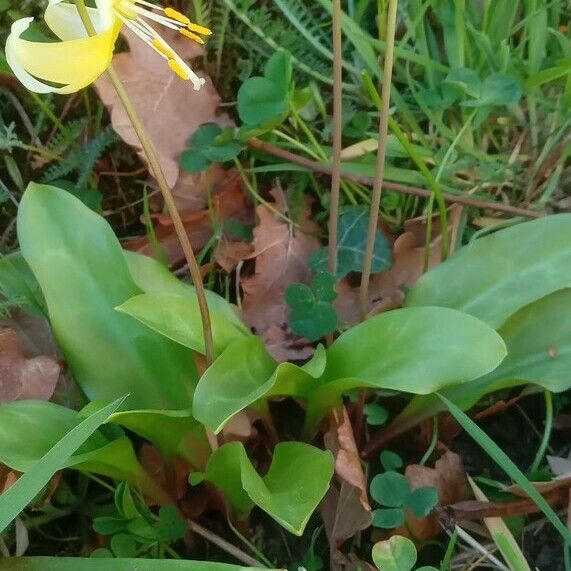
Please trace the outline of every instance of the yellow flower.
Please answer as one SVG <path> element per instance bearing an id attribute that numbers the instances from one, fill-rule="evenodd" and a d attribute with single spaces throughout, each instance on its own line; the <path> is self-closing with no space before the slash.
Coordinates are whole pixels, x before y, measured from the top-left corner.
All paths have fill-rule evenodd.
<path id="1" fill-rule="evenodd" d="M 21 37 L 34 18 L 23 18 L 13 23 L 6 45 L 6 58 L 15 74 L 25 87 L 34 92 L 43 93 L 54 92 L 64 94 L 75 92 L 87 86 L 103 73 L 110 63 L 117 38 L 122 26 L 126 26 L 163 58 L 172 70 L 183 79 L 191 82 L 197 91 L 204 83 L 176 53 L 148 22 L 148 20 L 174 30 L 195 42 L 204 43 L 201 37 L 211 35 L 210 29 L 193 23 L 185 16 L 170 8 L 164 8 L 143 0 L 95 0 L 96 7 L 87 9 L 97 34 L 89 37 L 74 4 L 64 3 L 60 0 L 50 0 L 43 19 L 61 42 L 37 42 L 26 40 Z"/>

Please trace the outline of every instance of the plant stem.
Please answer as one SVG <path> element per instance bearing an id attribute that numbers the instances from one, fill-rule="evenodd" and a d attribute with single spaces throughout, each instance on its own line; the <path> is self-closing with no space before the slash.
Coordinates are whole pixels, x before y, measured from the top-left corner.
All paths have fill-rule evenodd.
<path id="1" fill-rule="evenodd" d="M 546 413 L 545 424 L 543 435 L 541 442 L 533 462 L 529 470 L 530 474 L 538 470 L 540 466 L 548 446 L 552 431 L 553 425 L 553 401 L 552 394 L 549 390 L 544 391 Z"/>
<path id="2" fill-rule="evenodd" d="M 534 219 L 545 216 L 545 212 L 521 208 L 499 202 L 489 201 L 463 194 L 456 195 L 448 193 L 442 193 L 443 200 L 453 204 L 459 204 L 476 208 L 486 209 L 511 215 Z M 312 160 L 256 138 L 247 141 L 247 146 L 306 168 L 311 171 L 330 176 L 332 169 L 328 164 Z M 386 181 L 383 185 L 386 189 L 405 194 L 429 199 L 434 193 L 424 188 Z M 368 176 L 351 174 L 342 171 L 340 176 L 344 179 L 371 187 L 374 183 L 374 179 Z"/>
<path id="3" fill-rule="evenodd" d="M 342 130 L 342 59 L 341 12 L 341 0 L 333 0 L 332 15 L 333 59 L 333 145 L 329 224 L 328 261 L 328 271 L 334 275 L 337 271 L 337 243 L 340 194 L 341 172 Z"/>
<path id="4" fill-rule="evenodd" d="M 369 286 L 374 248 L 379 216 L 381 193 L 382 191 L 385 169 L 387 140 L 391 86 L 394 54 L 394 45 L 398 0 L 389 0 L 386 28 L 385 53 L 381 96 L 382 106 L 379 123 L 379 142 L 376 165 L 376 174 L 373 188 L 366 247 L 359 296 L 359 306 L 362 320 L 367 312 Z"/>
<path id="5" fill-rule="evenodd" d="M 195 288 L 202 322 L 206 361 L 208 366 L 214 361 L 214 355 L 211 320 L 208 308 L 205 291 L 199 267 L 187 233 L 153 145 L 149 138 L 128 94 L 125 89 L 118 75 L 110 64 L 107 71 L 109 77 L 138 137 L 148 162 L 151 173 L 156 179 L 168 211 L 172 219 L 176 234 L 179 240 L 189 268 L 193 284 Z M 87 32 L 91 36 L 96 35 L 96 31 L 92 23 L 85 4 L 85 0 L 75 0 L 76 7 Z"/>

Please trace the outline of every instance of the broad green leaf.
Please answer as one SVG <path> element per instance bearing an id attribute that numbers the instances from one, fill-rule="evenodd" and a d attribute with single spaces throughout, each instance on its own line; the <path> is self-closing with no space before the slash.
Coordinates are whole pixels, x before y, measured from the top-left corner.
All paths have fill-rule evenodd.
<path id="1" fill-rule="evenodd" d="M 324 375 L 324 384 L 311 395 L 306 420 L 307 433 L 313 432 L 317 423 L 328 410 L 339 403 L 342 395 L 353 388 L 361 387 L 382 388 L 420 394 L 428 394 L 446 387 L 475 379 L 496 368 L 506 356 L 506 347 L 500 335 L 480 320 L 459 311 L 436 307 L 411 307 L 392 311 L 373 317 L 343 333 L 327 350 L 327 363 Z"/>
<path id="2" fill-rule="evenodd" d="M 121 404 L 125 398 L 120 398 L 74 426 L 61 437 L 55 441 L 52 447 L 39 457 L 30 465 L 28 470 L 6 491 L 0 497 L 0 531 L 4 530 L 7 526 L 43 488 L 57 471 L 63 467 L 70 457 L 88 441 L 97 430 Z M 17 426 L 9 427 L 2 425 L 4 432 L 8 429 L 17 430 Z M 32 445 L 35 436 L 32 432 L 30 436 Z M 3 438 L 0 446 L 5 447 Z M 19 444 L 26 446 L 27 442 Z"/>
<path id="3" fill-rule="evenodd" d="M 389 414 L 388 410 L 380 405 L 375 403 L 369 403 L 364 406 L 363 411 L 366 417 L 367 424 L 371 426 L 380 426 L 386 423 L 388 418 Z"/>
<path id="4" fill-rule="evenodd" d="M 443 85 L 450 85 L 457 88 L 467 95 L 478 98 L 481 91 L 481 83 L 477 72 L 473 69 L 457 67 L 452 69 L 443 81 Z"/>
<path id="5" fill-rule="evenodd" d="M 475 316 L 497 329 L 508 317 L 524 306 L 557 290 L 571 286 L 571 246 L 567 237 L 571 235 L 571 214 L 558 214 L 516 225 L 480 239 L 462 249 L 450 259 L 423 275 L 410 291 L 406 299 L 406 306 L 437 305 L 457 309 Z"/>
<path id="6" fill-rule="evenodd" d="M 444 388 L 440 393 L 464 410 L 471 408 L 486 394 L 503 389 L 529 383 L 554 392 L 561 392 L 571 388 L 571 378 L 568 373 L 571 368 L 571 289 L 562 289 L 532 303 L 515 313 L 498 331 L 506 343 L 508 354 L 506 358 L 495 370 L 484 376 L 465 384 Z M 414 398 L 388 428 L 396 434 L 408 429 L 425 419 L 436 414 L 444 409 L 442 402 L 433 394 Z"/>
<path id="7" fill-rule="evenodd" d="M 396 453 L 389 450 L 383 450 L 380 455 L 380 459 L 382 467 L 386 470 L 397 470 L 403 467 L 403 461 L 400 455 Z"/>
<path id="8" fill-rule="evenodd" d="M 209 461 L 206 472 L 206 479 L 216 485 L 224 492 L 235 509 L 246 515 L 255 504 L 267 513 L 287 530 L 296 535 L 302 535 L 308 520 L 327 491 L 333 472 L 333 457 L 331 453 L 300 442 L 282 442 L 275 447 L 272 462 L 266 475 L 262 477 L 256 471 L 248 457 L 242 443 L 234 442 L 222 446 L 214 452 Z"/>
<path id="9" fill-rule="evenodd" d="M 0 462 L 15 470 L 23 472 L 33 469 L 37 462 L 43 457 L 60 441 L 80 424 L 82 419 L 77 412 L 56 404 L 44 401 L 14 401 L 0 407 Z M 111 441 L 104 435 L 103 431 L 99 430 L 92 434 L 71 456 L 63 457 L 57 469 L 68 467 L 85 472 L 95 473 L 119 480 L 125 480 L 132 486 L 139 489 L 151 497 L 165 502 L 169 501 L 164 492 L 160 490 L 140 465 L 137 459 L 130 440 L 125 435 Z"/>
<path id="10" fill-rule="evenodd" d="M 127 407 L 178 409 L 190 406 L 192 394 L 197 377 L 191 351 L 149 329 L 128 316 L 118 313 L 114 308 L 142 292 L 131 277 L 121 246 L 107 222 L 65 191 L 49 186 L 30 184 L 22 199 L 18 213 L 18 235 L 22 252 L 40 285 L 46 301 L 52 329 L 75 378 L 90 400 L 109 401 L 128 393 Z"/>
<path id="11" fill-rule="evenodd" d="M 349 273 L 362 271 L 365 250 L 366 246 L 369 216 L 369 208 L 360 206 L 352 206 L 345 209 L 339 220 L 337 248 L 337 279 L 341 279 Z M 373 251 L 372 272 L 379 272 L 391 267 L 391 251 L 388 242 L 382 233 L 377 232 Z M 327 248 L 321 248 L 310 257 L 310 265 L 314 272 L 327 271 Z"/>
<path id="12" fill-rule="evenodd" d="M 265 77 L 274 82 L 282 90 L 283 94 L 288 92 L 292 77 L 292 66 L 291 55 L 285 51 L 281 50 L 275 52 L 269 59 L 266 64 L 264 70 Z"/>
<path id="13" fill-rule="evenodd" d="M 464 101 L 460 105 L 467 107 L 504 106 L 517 103 L 521 96 L 522 91 L 515 77 L 509 75 L 499 74 L 493 74 L 488 77 L 482 82 L 480 95 L 477 99 Z"/>
<path id="14" fill-rule="evenodd" d="M 202 322 L 197 302 L 187 296 L 180 296 L 150 293 L 146 293 L 132 297 L 116 308 L 118 312 L 129 315 L 154 331 L 182 345 L 200 353 L 205 354 Z M 215 352 L 219 354 L 234 341 L 244 338 L 246 334 L 242 328 L 238 328 L 212 307 L 210 313 Z"/>
<path id="15" fill-rule="evenodd" d="M 115 412 L 107 422 L 119 424 L 155 444 L 163 456 L 168 459 L 178 456 L 187 460 L 194 467 L 198 469 L 204 469 L 211 449 L 206 436 L 204 428 L 192 415 L 190 410 L 170 411 L 147 410 Z"/>
<path id="16" fill-rule="evenodd" d="M 394 508 L 403 506 L 410 493 L 410 488 L 408 480 L 404 475 L 394 471 L 388 471 L 377 475 L 372 480 L 369 488 L 371 496 L 377 503 L 383 506 Z"/>
<path id="17" fill-rule="evenodd" d="M 193 404 L 193 415 L 217 434 L 235 414 L 262 399 L 274 396 L 302 396 L 312 391 L 319 383 L 317 379 L 321 376 L 325 367 L 325 352 L 320 345 L 311 361 L 301 367 L 290 363 L 277 364 L 267 351 L 262 340 L 254 335 L 232 343 L 203 374 L 196 388 Z"/>
<path id="18" fill-rule="evenodd" d="M 2 560 L 0 567 L 3 571 L 258 571 L 259 567 L 254 568 L 222 563 L 185 560 L 177 560 L 129 558 L 95 558 L 49 557 L 23 557 L 19 558 L 7 558 Z"/>
<path id="19" fill-rule="evenodd" d="M 188 297 L 192 302 L 197 312 L 199 311 L 195 288 L 191 285 L 180 280 L 175 276 L 162 264 L 153 258 L 125 250 L 122 250 L 132 277 L 139 288 L 145 293 Z M 217 294 L 207 289 L 205 292 L 209 308 L 222 316 L 229 321 L 236 327 L 247 333 L 251 332 L 240 319 L 234 306 Z"/>
<path id="20" fill-rule="evenodd" d="M 409 538 L 396 535 L 387 540 L 378 542 L 373 546 L 372 553 L 372 558 L 374 563 L 380 571 L 411 571 L 417 560 L 417 553 L 415 545 Z"/>

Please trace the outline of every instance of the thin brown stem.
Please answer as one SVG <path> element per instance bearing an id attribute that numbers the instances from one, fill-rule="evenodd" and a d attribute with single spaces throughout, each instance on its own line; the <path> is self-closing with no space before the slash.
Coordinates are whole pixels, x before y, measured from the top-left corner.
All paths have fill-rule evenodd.
<path id="1" fill-rule="evenodd" d="M 377 154 L 375 180 L 373 186 L 372 197 L 370 209 L 368 230 L 359 297 L 359 307 L 362 320 L 366 317 L 368 302 L 369 283 L 372 267 L 372 262 L 379 217 L 380 203 L 385 171 L 387 138 L 388 130 L 390 99 L 394 54 L 394 45 L 398 0 L 389 0 L 387 17 L 384 62 L 381 96 L 381 108 L 378 133 L 379 143 Z"/>
<path id="2" fill-rule="evenodd" d="M 243 563 L 251 567 L 264 568 L 265 566 L 261 563 L 213 532 L 193 521 L 188 520 L 187 522 L 191 530 L 202 537 L 228 553 Z"/>
<path id="3" fill-rule="evenodd" d="M 443 193 L 443 197 L 446 202 L 453 204 L 458 204 L 486 210 L 490 210 L 514 216 L 529 218 L 539 218 L 545 216 L 544 212 L 531 210 L 497 202 L 484 200 L 464 195 L 456 195 Z M 333 170 L 330 166 L 307 158 L 258 139 L 253 138 L 247 142 L 250 147 L 306 168 L 314 172 L 330 176 Z M 384 186 L 387 190 L 424 198 L 430 198 L 432 191 L 419 187 L 384 181 Z M 372 186 L 375 178 L 362 175 L 349 174 L 341 171 L 341 178 L 368 186 Z"/>
<path id="4" fill-rule="evenodd" d="M 329 272 L 335 275 L 337 270 L 337 242 L 340 194 L 342 137 L 342 59 L 341 12 L 341 0 L 333 0 L 332 14 L 333 58 L 333 146 L 329 222 L 328 267 Z"/>
<path id="5" fill-rule="evenodd" d="M 201 317 L 207 365 L 211 364 L 214 359 L 212 329 L 205 291 L 200 270 L 187 233 L 176 205 L 171 191 L 159 161 L 156 152 L 136 111 L 131 100 L 113 66 L 110 64 L 107 71 L 110 80 L 127 114 L 138 137 L 149 164 L 151 173 L 156 179 L 183 251 L 195 289 Z M 88 12 L 84 0 L 75 0 L 77 10 L 87 32 L 91 37 L 97 34 Z"/>

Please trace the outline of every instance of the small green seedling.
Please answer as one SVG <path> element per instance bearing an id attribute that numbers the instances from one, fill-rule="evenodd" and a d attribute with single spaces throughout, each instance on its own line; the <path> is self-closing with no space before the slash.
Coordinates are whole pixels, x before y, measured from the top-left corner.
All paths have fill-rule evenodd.
<path id="1" fill-rule="evenodd" d="M 370 485 L 370 491 L 372 498 L 383 507 L 373 511 L 373 525 L 378 528 L 393 529 L 404 524 L 406 519 L 405 509 L 409 510 L 416 517 L 426 517 L 438 502 L 437 490 L 433 487 L 421 487 L 411 491 L 408 478 L 394 470 L 389 470 L 374 477 Z M 389 465 L 395 461 L 395 457 L 384 457 Z"/>
<path id="2" fill-rule="evenodd" d="M 195 173 L 204 172 L 213 162 L 223 162 L 230 161 L 237 157 L 242 149 L 242 145 L 234 139 L 233 128 L 228 128 L 222 129 L 218 124 L 208 123 L 202 125 L 199 129 L 194 132 L 188 141 L 186 150 L 182 152 L 179 162 L 181 167 L 188 172 Z"/>
<path id="3" fill-rule="evenodd" d="M 148 557 L 160 557 L 165 546 L 184 537 L 187 529 L 187 525 L 174 506 L 161 507 L 157 515 L 153 514 L 141 499 L 134 497 L 129 487 L 124 483 L 120 483 L 115 490 L 114 501 L 115 515 L 96 517 L 93 522 L 93 528 L 97 533 L 109 537 L 109 544 L 107 548 L 100 548 L 93 551 L 90 557 L 134 557 L 144 555 Z"/>
<path id="4" fill-rule="evenodd" d="M 310 286 L 299 283 L 290 284 L 285 293 L 285 300 L 291 308 L 289 323 L 291 330 L 295 333 L 311 341 L 315 341 L 331 333 L 336 329 L 338 320 L 336 312 L 332 305 L 332 301 L 337 297 L 334 287 L 335 279 L 333 275 L 327 272 L 319 272 L 314 277 Z"/>
<path id="5" fill-rule="evenodd" d="M 373 546 L 372 553 L 372 558 L 375 565 L 380 571 L 411 571 L 414 567 L 417 561 L 417 551 L 414 543 L 409 539 L 402 536 L 396 535 L 387 540 L 378 542 Z M 422 566 L 415 571 L 439 571 L 435 567 L 429 566 Z"/>
<path id="6" fill-rule="evenodd" d="M 389 414 L 387 409 L 378 404 L 374 403 L 369 403 L 364 406 L 363 411 L 366 417 L 367 424 L 371 426 L 381 426 L 385 424 L 388 419 Z"/>

